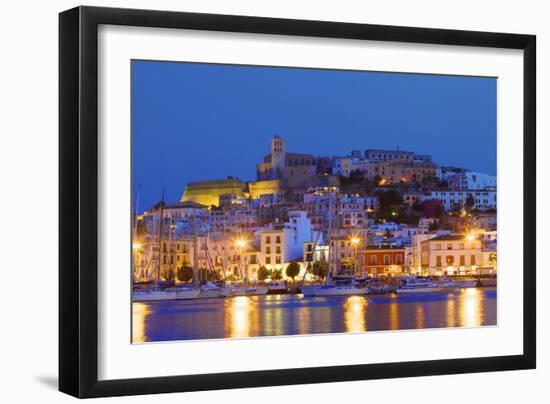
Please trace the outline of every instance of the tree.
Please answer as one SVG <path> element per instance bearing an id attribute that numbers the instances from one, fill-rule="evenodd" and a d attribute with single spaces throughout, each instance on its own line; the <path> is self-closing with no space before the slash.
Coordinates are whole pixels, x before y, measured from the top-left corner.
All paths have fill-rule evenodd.
<path id="1" fill-rule="evenodd" d="M 313 264 L 312 269 L 312 273 L 316 276 L 321 279 L 325 279 L 326 276 L 328 271 L 328 265 L 326 261 L 315 261 Z"/>
<path id="2" fill-rule="evenodd" d="M 465 202 L 465 208 L 466 212 L 470 213 L 472 210 L 475 204 L 475 201 L 471 194 L 469 194 Z"/>
<path id="3" fill-rule="evenodd" d="M 379 208 L 380 214 L 382 218 L 391 219 L 396 216 L 403 202 L 401 194 L 395 190 L 391 189 L 386 191 L 380 191 L 376 192 L 379 204 Z"/>
<path id="4" fill-rule="evenodd" d="M 424 216 L 427 218 L 438 218 L 442 216 L 444 212 L 443 206 L 439 200 L 431 199 L 424 202 L 423 205 Z"/>
<path id="5" fill-rule="evenodd" d="M 193 270 L 191 267 L 187 266 L 183 266 L 178 268 L 176 273 L 176 277 L 179 282 L 188 282 L 192 280 L 193 278 Z"/>
<path id="6" fill-rule="evenodd" d="M 271 273 L 271 279 L 275 281 L 281 280 L 282 278 L 282 270 L 278 269 L 274 269 Z"/>
<path id="7" fill-rule="evenodd" d="M 292 279 L 294 283 L 294 279 L 300 272 L 300 267 L 298 263 L 296 262 L 292 262 L 287 266 L 286 271 L 286 275 Z"/>
<path id="8" fill-rule="evenodd" d="M 264 281 L 269 277 L 270 273 L 270 272 L 265 266 L 261 266 L 258 270 L 257 275 L 257 279 L 260 281 Z"/>

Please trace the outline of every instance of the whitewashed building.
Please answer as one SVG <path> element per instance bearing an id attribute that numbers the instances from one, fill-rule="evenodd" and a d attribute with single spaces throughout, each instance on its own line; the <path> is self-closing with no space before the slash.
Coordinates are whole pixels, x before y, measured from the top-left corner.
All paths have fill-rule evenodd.
<path id="1" fill-rule="evenodd" d="M 459 206 L 464 207 L 468 198 L 470 195 L 474 200 L 474 204 L 473 208 L 483 211 L 497 208 L 497 192 L 488 190 L 477 190 L 459 191 L 445 190 L 443 191 L 440 190 L 436 191 L 430 191 L 423 194 L 421 198 L 421 203 L 430 200 L 435 200 L 440 201 L 443 207 L 447 211 Z"/>

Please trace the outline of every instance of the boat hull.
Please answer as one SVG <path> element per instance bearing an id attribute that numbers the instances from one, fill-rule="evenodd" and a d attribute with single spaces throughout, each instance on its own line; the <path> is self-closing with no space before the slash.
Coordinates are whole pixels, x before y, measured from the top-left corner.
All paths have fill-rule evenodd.
<path id="1" fill-rule="evenodd" d="M 439 292 L 445 289 L 446 288 L 442 286 L 438 286 L 430 287 L 432 286 L 428 287 L 420 287 L 402 288 L 398 288 L 396 289 L 396 293 L 401 294 L 418 293 L 422 293 Z"/>
<path id="2" fill-rule="evenodd" d="M 205 298 L 218 298 L 223 297 L 222 290 L 223 289 L 201 289 L 198 298 L 204 299 Z"/>
<path id="3" fill-rule="evenodd" d="M 190 289 L 188 290 L 178 290 L 176 293 L 176 300 L 182 300 L 195 299 L 199 297 L 200 293 L 200 289 Z"/>
<path id="4" fill-rule="evenodd" d="M 139 302 L 150 301 L 176 300 L 176 291 L 141 291 L 139 292 L 133 292 L 133 301 Z"/>
<path id="5" fill-rule="evenodd" d="M 315 296 L 319 297 L 324 296 L 342 296 L 361 295 L 365 295 L 369 293 L 369 291 L 367 288 L 345 287 L 336 287 L 326 288 L 321 287 L 317 288 L 312 288 L 305 293 L 304 296 Z"/>

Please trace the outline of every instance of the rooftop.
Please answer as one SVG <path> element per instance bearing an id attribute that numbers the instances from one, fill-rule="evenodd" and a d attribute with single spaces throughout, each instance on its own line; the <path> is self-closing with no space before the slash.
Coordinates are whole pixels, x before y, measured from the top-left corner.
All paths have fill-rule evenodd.
<path id="1" fill-rule="evenodd" d="M 428 240 L 426 241 L 458 241 L 463 240 L 467 237 L 465 235 L 457 234 L 451 234 L 447 235 L 440 235 L 435 237 Z"/>

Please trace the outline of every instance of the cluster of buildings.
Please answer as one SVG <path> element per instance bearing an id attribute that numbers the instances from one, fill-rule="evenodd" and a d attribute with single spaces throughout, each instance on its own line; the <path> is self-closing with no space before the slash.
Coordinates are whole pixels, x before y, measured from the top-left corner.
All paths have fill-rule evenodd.
<path id="1" fill-rule="evenodd" d="M 136 217 L 133 254 L 135 281 L 151 280 L 155 275 L 166 279 L 179 268 L 189 266 L 206 273 L 252 281 L 258 279 L 261 268 L 278 271 L 284 280 L 286 267 L 294 261 L 300 265 L 300 277 L 315 278 L 315 263 L 326 262 L 332 273 L 352 272 L 357 275 L 388 276 L 408 274 L 441 275 L 496 274 L 496 177 L 458 168 L 438 167 L 430 156 L 402 150 L 380 150 L 352 151 L 349 156 L 335 157 L 287 152 L 285 140 L 276 135 L 271 142 L 271 152 L 258 163 L 255 181 L 245 181 L 232 177 L 221 180 L 188 183 L 179 202 L 169 204 L 161 202 Z M 420 217 L 417 224 L 404 224 L 380 219 L 377 214 L 381 208 L 378 195 L 386 189 L 396 189 L 402 197 L 401 208 L 410 210 L 427 202 L 439 204 L 443 212 L 460 211 L 467 226 L 459 233 L 437 227 L 439 217 Z M 369 183 L 373 186 L 350 193 L 343 184 L 347 182 Z"/>

